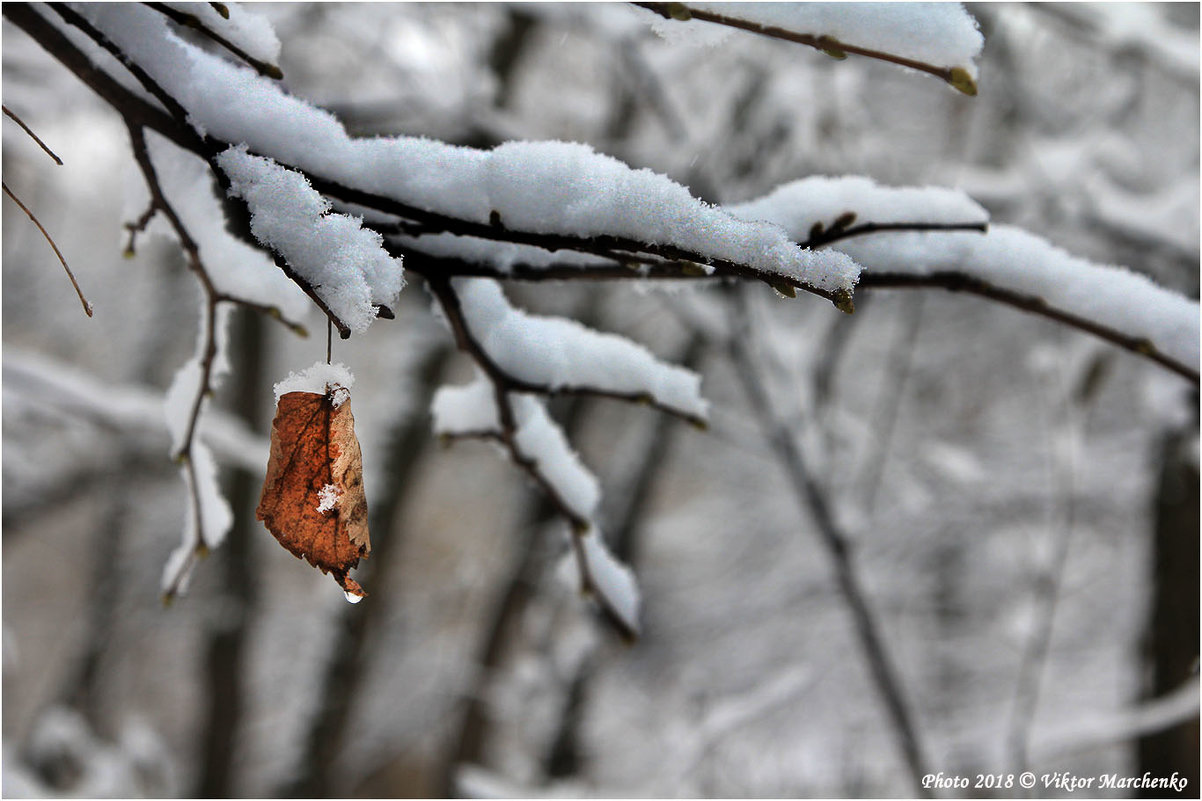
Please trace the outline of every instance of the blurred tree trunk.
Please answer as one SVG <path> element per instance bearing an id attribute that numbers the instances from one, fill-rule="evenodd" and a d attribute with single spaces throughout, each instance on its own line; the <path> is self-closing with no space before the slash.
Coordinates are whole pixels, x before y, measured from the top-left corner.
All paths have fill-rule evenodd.
<path id="1" fill-rule="evenodd" d="M 1152 601 L 1144 642 L 1146 672 L 1144 698 L 1156 698 L 1174 690 L 1195 674 L 1199 650 L 1199 470 L 1195 448 L 1197 430 L 1191 426 L 1169 434 L 1163 442 L 1160 474 L 1155 501 L 1155 524 L 1152 566 Z M 1147 771 L 1154 777 L 1168 777 L 1176 773 L 1189 780 L 1184 793 L 1196 797 L 1199 778 L 1199 722 L 1197 718 L 1139 739 L 1137 775 Z M 1141 792 L 1143 797 L 1164 796 L 1167 790 L 1154 789 Z"/>
<path id="2" fill-rule="evenodd" d="M 260 477 L 244 469 L 236 469 L 230 474 L 225 490 L 235 518 L 224 545 L 213 554 L 219 564 L 221 583 L 215 616 L 210 625 L 204 665 L 207 694 L 206 720 L 202 732 L 200 767 L 194 791 L 200 798 L 221 798 L 234 796 L 233 767 L 237 737 L 244 706 L 243 667 L 245 643 L 256 600 L 256 585 L 253 577 L 252 533 L 257 526 L 252 511 L 257 500 Z M 231 321 L 229 351 L 232 369 L 226 387 L 232 412 L 259 431 L 264 421 L 257 419 L 263 406 L 265 387 L 262 364 L 264 356 L 264 322 L 260 314 L 239 307 Z"/>

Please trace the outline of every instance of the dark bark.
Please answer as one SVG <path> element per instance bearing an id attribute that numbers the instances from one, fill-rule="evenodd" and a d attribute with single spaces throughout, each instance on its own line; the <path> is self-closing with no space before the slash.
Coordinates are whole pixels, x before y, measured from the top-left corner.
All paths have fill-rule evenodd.
<path id="1" fill-rule="evenodd" d="M 1196 427 L 1166 435 L 1162 448 L 1161 468 L 1155 500 L 1155 522 L 1152 565 L 1152 602 L 1144 642 L 1147 673 L 1144 696 L 1150 700 L 1170 692 L 1196 675 L 1199 650 L 1199 529 L 1199 472 L 1196 453 L 1189 453 L 1198 440 Z M 1176 773 L 1188 780 L 1183 795 L 1198 798 L 1199 778 L 1199 718 L 1195 718 L 1138 740 L 1139 775 L 1146 771 L 1155 777 L 1169 777 Z M 1141 791 L 1143 797 L 1164 797 L 1169 791 L 1158 789 Z"/>
<path id="2" fill-rule="evenodd" d="M 235 517 L 224 546 L 216 552 L 220 572 L 219 613 L 211 622 L 205 656 L 206 711 L 201 743 L 200 770 L 194 790 L 196 797 L 219 798 L 235 796 L 234 767 L 237 739 L 245 703 L 244 658 L 248 630 L 257 598 L 256 584 L 253 573 L 253 537 L 259 526 L 253 517 L 260 476 L 239 468 L 230 477 L 225 490 Z M 231 321 L 230 354 L 232 374 L 227 385 L 233 412 L 260 431 L 263 421 L 259 419 L 267 391 L 262 365 L 264 353 L 264 327 L 261 315 L 239 308 Z"/>

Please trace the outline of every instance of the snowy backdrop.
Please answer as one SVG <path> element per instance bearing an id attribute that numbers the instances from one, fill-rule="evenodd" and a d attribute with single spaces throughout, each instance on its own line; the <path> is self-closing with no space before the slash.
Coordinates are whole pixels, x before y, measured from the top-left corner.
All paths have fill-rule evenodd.
<path id="1" fill-rule="evenodd" d="M 1198 793 L 1199 14 L 1197 5 L 1141 4 L 251 4 L 23 5 L 3 8 L 3 792 L 5 796 L 1024 796 L 1021 787 L 924 788 L 923 776 L 1036 775 L 1035 796 L 1069 795 L 1057 776 L 1184 776 Z M 353 606 L 330 579 L 287 553 L 256 518 L 276 400 L 326 359 L 328 324 L 337 379 L 352 394 L 370 518 L 371 554 L 353 575 L 370 595 Z M 38 224 L 69 263 L 90 317 Z"/>

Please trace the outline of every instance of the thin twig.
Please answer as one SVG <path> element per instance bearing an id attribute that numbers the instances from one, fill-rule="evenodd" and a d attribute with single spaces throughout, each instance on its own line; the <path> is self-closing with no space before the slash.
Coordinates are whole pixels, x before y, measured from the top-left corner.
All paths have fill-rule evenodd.
<path id="1" fill-rule="evenodd" d="M 93 316 L 93 308 L 84 295 L 73 273 L 69 267 L 63 255 L 50 235 L 31 210 L 26 207 L 15 195 L 5 183 L 1 184 L 3 191 L 30 219 L 38 229 L 50 246 L 66 272 L 71 283 L 74 288 L 88 318 Z"/>
<path id="2" fill-rule="evenodd" d="M 37 43 L 122 116 L 126 120 L 156 131 L 181 147 L 204 157 L 209 155 L 208 147 L 202 137 L 182 120 L 177 119 L 123 85 L 99 67 L 61 31 L 30 4 L 0 4 L 0 13 L 24 31 Z"/>
<path id="3" fill-rule="evenodd" d="M 740 299 L 739 288 L 731 288 L 735 297 L 729 305 L 729 315 L 734 329 L 725 341 L 731 363 L 748 398 L 766 441 L 790 479 L 790 485 L 801 504 L 808 510 L 833 566 L 837 583 L 849 611 L 871 675 L 884 703 L 900 745 L 914 792 L 929 797 L 929 791 L 923 787 L 922 777 L 928 773 L 924 750 L 896 667 L 889 653 L 856 568 L 849 538 L 836 519 L 826 494 L 810 470 L 794 433 L 776 413 L 765 388 L 765 376 L 761 375 L 749 346 L 746 328 L 750 315 L 746 308 L 737 308 L 735 301 Z"/>
<path id="4" fill-rule="evenodd" d="M 882 232 L 911 231 L 924 232 L 988 232 L 988 221 L 971 221 L 955 223 L 948 223 L 913 221 L 899 221 L 884 223 L 870 222 L 844 227 L 831 227 L 819 232 L 800 243 L 800 247 L 816 249 L 847 238 Z"/>
<path id="5" fill-rule="evenodd" d="M 566 234 L 546 234 L 509 228 L 502 222 L 481 223 L 423 209 L 396 199 L 342 184 L 306 170 L 290 167 L 305 176 L 318 192 L 351 204 L 423 224 L 427 233 L 446 233 L 486 240 L 530 245 L 549 251 L 567 250 L 606 257 L 618 262 L 625 261 L 624 254 L 656 256 L 667 261 L 693 264 L 700 267 L 700 275 L 713 274 L 759 280 L 772 286 L 789 286 L 824 298 L 838 305 L 846 300 L 842 293 L 817 286 L 799 277 L 772 272 L 754 266 L 716 257 L 675 245 L 643 241 L 616 235 L 579 236 Z M 365 220 L 364 226 L 385 234 L 397 233 L 396 227 Z"/>
<path id="6" fill-rule="evenodd" d="M 71 8 L 53 3 L 52 8 L 69 24 L 77 28 L 120 61 L 147 91 L 164 105 L 171 114 L 166 114 L 131 92 L 97 67 L 64 36 L 39 14 L 31 10 L 8 7 L 3 8 L 4 15 L 21 27 L 120 113 L 129 129 L 141 131 L 148 128 L 168 138 L 175 144 L 206 159 L 223 190 L 228 188 L 228 180 L 214 164 L 214 156 L 229 146 L 210 137 L 202 137 L 187 123 L 187 111 L 144 70 L 131 60 L 110 40 Z M 270 252 L 278 267 L 312 299 L 333 322 L 344 339 L 350 336 L 350 329 L 332 313 L 311 284 L 295 273 L 278 254 Z M 152 208 L 133 225 L 127 252 L 132 248 L 134 235 L 148 223 L 157 200 L 152 197 Z M 290 324 L 297 331 L 300 327 Z"/>
<path id="7" fill-rule="evenodd" d="M 1072 313 L 1051 306 L 1042 298 L 991 285 L 975 276 L 953 271 L 940 271 L 922 275 L 902 273 L 870 272 L 861 275 L 858 289 L 923 289 L 938 288 L 953 292 L 963 292 L 974 294 L 1052 319 L 1064 325 L 1084 331 L 1151 360 L 1188 380 L 1195 385 L 1199 385 L 1199 372 L 1197 368 L 1183 363 L 1157 349 L 1155 344 L 1145 338 L 1128 335 Z"/>
<path id="8" fill-rule="evenodd" d="M 870 439 L 875 445 L 862 472 L 863 502 L 865 512 L 870 516 L 874 512 L 884 470 L 889 458 L 896 431 L 896 424 L 912 367 L 916 341 L 922 324 L 926 295 L 918 294 L 914 305 L 904 311 L 909 313 L 904 321 L 902 334 L 895 337 L 887 359 L 887 373 L 881 383 L 872 415 L 873 431 Z"/>
<path id="9" fill-rule="evenodd" d="M 1040 699 L 1042 680 L 1046 669 L 1064 574 L 1070 550 L 1076 514 L 1076 452 L 1079 429 L 1078 410 L 1063 383 L 1050 377 L 1042 395 L 1050 401 L 1046 404 L 1059 406 L 1067 441 L 1062 443 L 1050 430 L 1044 438 L 1051 446 L 1049 490 L 1054 494 L 1050 500 L 1061 502 L 1062 518 L 1058 527 L 1048 534 L 1054 539 L 1051 561 L 1037 570 L 1032 590 L 1036 619 L 1025 641 L 1018 669 L 1006 732 L 1007 751 L 1011 766 L 1016 772 L 1026 770 L 1029 764 L 1029 748 L 1035 715 Z M 1049 427 L 1058 421 L 1048 419 Z M 1061 371 L 1057 370 L 1054 377 L 1060 377 Z"/>
<path id="10" fill-rule="evenodd" d="M 32 130 L 23 120 L 6 106 L 0 106 L 4 114 L 14 120 L 35 143 L 48 155 L 53 159 L 58 166 L 63 166 L 63 162 Z"/>
<path id="11" fill-rule="evenodd" d="M 238 58 L 244 61 L 263 76 L 278 80 L 283 78 L 283 71 L 276 65 L 258 59 L 248 54 L 236 45 L 203 24 L 198 17 L 177 10 L 161 2 L 148 2 L 147 7 L 167 17 L 178 24 L 196 31 L 227 50 Z"/>
<path id="12" fill-rule="evenodd" d="M 136 240 L 138 235 L 144 232 L 158 212 L 157 206 L 152 198 L 145 211 L 134 221 L 125 223 L 124 227 L 128 233 L 128 238 L 124 253 L 125 257 L 132 257 L 136 255 Z"/>
<path id="13" fill-rule="evenodd" d="M 201 259 L 198 245 L 163 192 L 145 140 L 144 133 L 140 126 L 128 125 L 133 154 L 143 176 L 155 208 L 165 216 L 179 240 L 190 269 L 199 281 L 206 298 L 205 332 L 200 361 L 201 375 L 200 387 L 194 402 L 183 444 L 176 455 L 176 459 L 187 459 L 199 420 L 201 405 L 212 388 L 210 384 L 217 351 L 216 340 L 216 311 L 220 300 L 219 293 Z"/>
<path id="14" fill-rule="evenodd" d="M 165 603 L 169 603 L 180 591 L 183 579 L 190 573 L 194 561 L 208 553 L 204 538 L 204 515 L 198 474 L 191 454 L 205 399 L 211 394 L 214 368 L 218 350 L 216 342 L 217 312 L 221 300 L 213 282 L 201 260 L 198 246 L 186 226 L 164 194 L 150 154 L 142 127 L 127 121 L 132 151 L 151 197 L 151 207 L 165 216 L 175 233 L 185 254 L 189 267 L 200 283 L 205 299 L 202 341 L 199 356 L 200 378 L 187 420 L 187 428 L 174 456 L 185 472 L 190 493 L 196 541 L 184 565 L 175 575 L 163 595 Z"/>
<path id="15" fill-rule="evenodd" d="M 462 694 L 463 709 L 456 724 L 456 731 L 447 741 L 449 745 L 441 760 L 435 796 L 452 797 L 456 795 L 456 773 L 465 764 L 484 764 L 492 727 L 487 688 L 493 684 L 510 650 L 520 646 L 520 624 L 532 599 L 549 554 L 542 545 L 550 520 L 559 514 L 545 493 L 533 493 L 532 502 L 525 505 L 522 521 L 514 527 L 517 540 L 512 551 L 513 556 L 492 602 L 486 605 L 490 620 L 481 631 L 471 663 L 477 666 L 471 688 Z M 569 441 L 575 439 L 585 419 L 586 397 L 576 396 L 568 399 L 560 416 L 560 425 Z M 588 325 L 596 313 L 598 294 L 592 293 L 572 316 Z M 657 421 L 672 419 L 662 415 Z"/>
<path id="16" fill-rule="evenodd" d="M 906 67 L 930 74 L 943 80 L 958 90 L 968 95 L 977 95 L 977 86 L 964 67 L 943 67 L 881 51 L 842 42 L 828 35 L 816 35 L 798 32 L 725 15 L 680 3 L 635 2 L 634 5 L 642 7 L 669 19 L 695 19 L 732 27 L 767 36 L 813 47 L 837 58 L 843 58 L 848 52 Z"/>
<path id="17" fill-rule="evenodd" d="M 106 36 L 72 8 L 62 3 L 50 3 L 49 7 L 67 23 L 78 29 L 122 64 L 130 73 L 168 112 L 178 123 L 187 126 L 188 112 L 174 96 L 159 85 L 146 71 Z"/>

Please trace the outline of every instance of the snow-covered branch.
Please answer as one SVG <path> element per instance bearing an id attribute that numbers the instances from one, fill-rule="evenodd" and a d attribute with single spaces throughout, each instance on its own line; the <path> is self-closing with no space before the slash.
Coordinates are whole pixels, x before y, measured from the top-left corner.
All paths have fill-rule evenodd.
<path id="1" fill-rule="evenodd" d="M 610 575 L 594 524 L 595 483 L 546 412 L 542 397 L 563 392 L 643 402 L 701 425 L 707 414 L 697 375 L 659 361 L 639 345 L 566 320 L 530 315 L 512 308 L 493 279 L 743 279 L 764 282 L 788 297 L 805 290 L 850 313 L 855 287 L 936 287 L 973 293 L 1050 317 L 1140 353 L 1197 383 L 1198 305 L 1129 272 L 1079 260 L 1018 229 L 990 224 L 985 210 L 962 193 L 936 188 L 885 188 L 863 178 L 811 178 L 784 185 L 759 200 L 723 207 L 704 203 L 675 181 L 575 143 L 512 141 L 487 150 L 407 136 L 355 138 L 330 114 L 287 93 L 276 80 L 279 40 L 252 15 L 170 5 L 53 4 L 49 13 L 30 6 L 5 6 L 4 13 L 122 115 L 150 196 L 147 212 L 129 226 L 132 237 L 161 218 L 182 247 L 203 294 L 199 349 L 172 386 L 176 446 L 193 498 L 191 553 L 218 542 L 225 523 L 211 460 L 194 437 L 202 409 L 221 372 L 224 315 L 233 302 L 270 312 L 299 331 L 309 298 L 345 338 L 389 317 L 409 271 L 424 278 L 460 346 L 481 370 L 477 383 L 439 396 L 444 433 L 493 437 L 550 496 L 572 526 L 582 585 L 631 631 L 636 627 L 624 587 L 610 598 L 600 576 Z M 642 4 L 671 19 L 707 20 L 813 46 L 839 57 L 853 52 L 934 74 L 972 95 L 982 36 L 959 4 L 793 4 L 787 7 L 710 4 Z M 233 63 L 176 35 L 173 24 L 197 30 L 241 63 Z M 171 594 L 186 571 L 173 568 Z"/>
<path id="2" fill-rule="evenodd" d="M 643 362 L 645 374 L 652 382 L 666 376 L 683 387 L 642 387 L 637 397 L 650 396 L 652 390 L 682 394 L 681 408 L 691 408 L 695 414 L 704 414 L 705 406 L 696 392 L 700 380 L 680 368 L 666 369 L 627 341 L 600 336 L 576 324 L 570 325 L 578 350 L 572 358 L 512 358 L 522 352 L 504 337 L 508 325 L 522 315 L 509 307 L 494 284 L 476 282 L 463 285 L 437 279 L 428 282 L 461 349 L 473 358 L 482 372 L 475 382 L 460 387 L 443 387 L 433 400 L 434 431 L 442 437 L 474 437 L 499 441 L 514 463 L 526 472 L 544 492 L 561 515 L 568 521 L 581 591 L 595 600 L 603 614 L 624 637 L 633 638 L 638 634 L 638 593 L 631 572 L 608 553 L 594 518 L 601 493 L 595 478 L 575 454 L 559 426 L 550 418 L 542 400 L 530 396 L 530 391 L 548 393 L 575 369 L 570 364 L 592 364 L 608 350 L 620 360 Z M 527 371 L 527 378 L 513 377 L 503 364 Z M 600 386 L 594 391 L 576 387 L 573 391 L 594 394 L 614 394 Z M 564 324 L 568 321 L 543 320 L 544 325 Z M 486 329 L 481 335 L 473 328 L 482 322 Z M 529 376 L 537 375 L 542 384 L 532 383 Z M 473 310 L 479 322 L 469 322 Z"/>
<path id="3" fill-rule="evenodd" d="M 685 22 L 700 20 L 813 47 L 838 60 L 854 54 L 934 75 L 966 95 L 977 95 L 975 60 L 981 50 L 984 41 L 974 19 L 957 3 L 792 3 L 784 4 L 636 2 L 637 6 L 645 8 L 670 21 Z"/>
<path id="4" fill-rule="evenodd" d="M 775 221 L 799 241 L 806 237 L 845 252 L 864 268 L 858 288 L 937 288 L 971 293 L 1047 317 L 1094 335 L 1150 359 L 1197 384 L 1199 379 L 1199 304 L 1159 286 L 1146 277 L 1121 267 L 1097 264 L 1072 255 L 1037 236 L 1013 226 L 992 223 L 986 233 L 888 228 L 898 221 L 921 217 L 931 225 L 987 219 L 984 209 L 961 192 L 940 188 L 884 188 L 862 177 L 805 179 L 781 187 L 760 199 L 730 208 L 737 217 Z M 821 222 L 846 211 L 855 211 L 857 224 L 846 231 L 876 223 L 871 235 L 822 240 Z"/>

